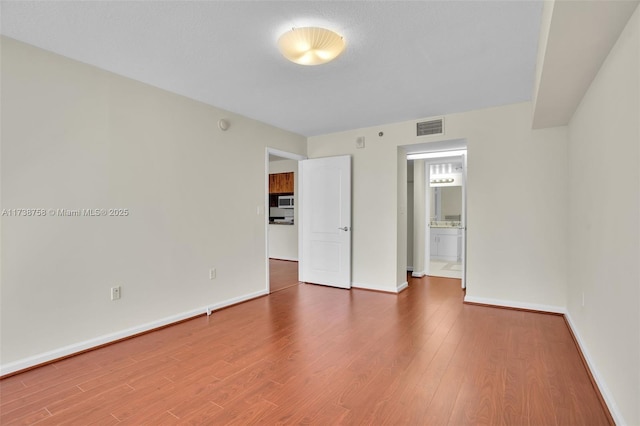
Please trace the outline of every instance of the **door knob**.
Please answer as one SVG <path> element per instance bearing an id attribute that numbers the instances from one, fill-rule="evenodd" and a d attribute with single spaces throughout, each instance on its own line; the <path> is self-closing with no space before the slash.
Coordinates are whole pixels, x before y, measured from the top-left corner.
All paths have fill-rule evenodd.
<path id="1" fill-rule="evenodd" d="M 345 226 L 346 227 L 338 228 L 339 229 L 345 231 L 345 232 L 349 230 L 349 227 Z"/>

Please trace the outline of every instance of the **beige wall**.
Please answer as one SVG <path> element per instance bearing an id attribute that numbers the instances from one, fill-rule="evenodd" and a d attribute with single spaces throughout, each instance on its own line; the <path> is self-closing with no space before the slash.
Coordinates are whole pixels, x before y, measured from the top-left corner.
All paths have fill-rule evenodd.
<path id="1" fill-rule="evenodd" d="M 396 158 L 397 172 L 396 189 L 398 198 L 396 204 L 397 209 L 396 214 L 397 223 L 396 224 L 396 246 L 397 250 L 396 261 L 396 283 L 397 281 L 396 291 L 401 291 L 408 285 L 407 270 L 407 170 L 406 151 L 402 148 L 398 146 Z"/>
<path id="2" fill-rule="evenodd" d="M 430 205 L 429 220 L 434 217 L 434 221 L 437 216 L 435 207 L 436 205 L 435 188 L 431 187 L 430 186 L 429 195 L 429 207 Z"/>
<path id="3" fill-rule="evenodd" d="M 567 304 L 570 318 L 605 392 L 605 397 L 620 415 L 616 420 L 619 424 L 640 425 L 640 236 L 640 65 L 640 9 L 637 9 L 582 100 L 570 123 L 570 161 L 569 280 Z"/>
<path id="4" fill-rule="evenodd" d="M 425 164 L 425 160 L 414 160 L 413 207 L 413 225 L 411 229 L 412 233 L 411 239 L 413 246 L 413 259 L 412 257 L 413 270 L 412 275 L 415 277 L 420 277 L 426 274 L 429 269 L 427 258 L 428 246 L 430 242 L 429 236 L 429 229 L 427 225 L 429 218 L 425 215 L 426 195 L 426 187 L 428 168 Z"/>
<path id="5" fill-rule="evenodd" d="M 33 208 L 128 208 L 128 217 L 2 217 L 1 325 L 3 373 L 156 325 L 205 311 L 205 306 L 219 306 L 266 292 L 265 189 L 265 146 L 304 155 L 306 138 L 58 56 L 2 37 L 2 123 L 2 209 Z M 122 285 L 122 300 L 110 302 L 110 286 Z M 228 132 L 219 131 L 217 121 L 224 117 L 232 123 Z M 209 268 L 217 267 L 217 279 L 209 281 Z"/>
<path id="6" fill-rule="evenodd" d="M 414 182 L 410 179 L 407 184 L 407 269 L 413 269 L 414 263 L 413 257 L 414 255 L 413 245 L 414 243 L 414 198 Z"/>
<path id="7" fill-rule="evenodd" d="M 397 181 L 402 172 L 397 164 L 397 146 L 451 139 L 466 139 L 468 146 L 468 263 L 467 297 L 472 300 L 558 310 L 564 309 L 566 300 L 567 254 L 567 128 L 531 130 L 531 103 L 512 105 L 445 116 L 446 136 L 415 137 L 415 121 L 397 123 L 308 138 L 308 154 L 310 158 L 346 154 L 353 155 L 353 281 L 361 286 L 395 291 L 400 284 L 402 262 L 398 262 L 397 237 L 399 195 Z M 355 149 L 355 139 L 360 136 L 367 137 L 366 149 Z M 385 136 L 377 136 L 381 130 Z"/>
<path id="8" fill-rule="evenodd" d="M 298 261 L 298 214 L 299 208 L 294 208 L 294 225 L 268 225 L 269 239 L 269 257 L 277 259 Z M 298 190 L 298 162 L 294 160 L 277 160 L 269 162 L 270 173 L 275 173 L 294 172 L 294 205 L 298 206 L 297 198 Z"/>

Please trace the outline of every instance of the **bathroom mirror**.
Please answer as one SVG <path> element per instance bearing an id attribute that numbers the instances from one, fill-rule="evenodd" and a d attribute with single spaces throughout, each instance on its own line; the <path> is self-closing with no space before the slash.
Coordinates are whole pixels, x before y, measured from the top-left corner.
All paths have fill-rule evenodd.
<path id="1" fill-rule="evenodd" d="M 445 186 L 441 187 L 430 187 L 431 197 L 430 205 L 431 209 L 430 216 L 430 221 L 460 221 L 462 212 L 462 186 Z"/>

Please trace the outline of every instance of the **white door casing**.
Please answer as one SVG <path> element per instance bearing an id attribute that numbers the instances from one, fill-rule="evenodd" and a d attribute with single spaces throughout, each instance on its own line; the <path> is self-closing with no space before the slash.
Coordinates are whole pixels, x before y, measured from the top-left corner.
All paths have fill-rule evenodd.
<path id="1" fill-rule="evenodd" d="M 300 210 L 299 214 L 301 234 L 300 280 L 305 282 L 332 286 L 347 289 L 351 287 L 351 156 L 339 156 L 305 160 L 299 162 L 299 174 L 301 189 Z"/>

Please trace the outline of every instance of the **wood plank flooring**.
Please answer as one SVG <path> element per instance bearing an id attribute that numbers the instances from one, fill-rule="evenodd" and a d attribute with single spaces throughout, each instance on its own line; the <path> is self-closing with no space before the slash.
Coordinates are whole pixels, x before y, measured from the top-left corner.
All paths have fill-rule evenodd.
<path id="1" fill-rule="evenodd" d="M 270 293 L 282 290 L 299 284 L 298 277 L 298 262 L 274 259 L 269 259 Z"/>
<path id="2" fill-rule="evenodd" d="M 0 424 L 213 424 L 364 424 L 417 425 L 421 424 L 592 425 L 609 424 L 562 317 L 463 304 L 459 280 L 427 277 L 419 279 L 410 278 L 410 288 L 397 295 L 302 284 L 202 317 L 4 379 L 0 383 Z"/>

